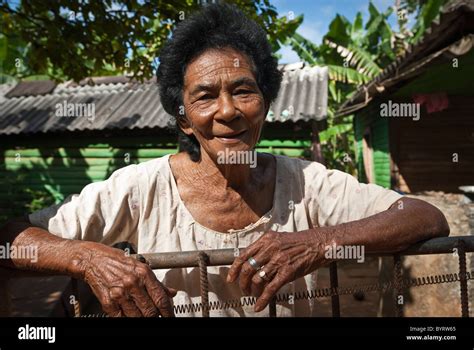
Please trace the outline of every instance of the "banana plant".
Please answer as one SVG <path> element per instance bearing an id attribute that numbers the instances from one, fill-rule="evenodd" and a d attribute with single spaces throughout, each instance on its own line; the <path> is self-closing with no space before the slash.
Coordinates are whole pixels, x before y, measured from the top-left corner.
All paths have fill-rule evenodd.
<path id="1" fill-rule="evenodd" d="M 398 30 L 395 34 L 396 38 L 396 45 L 403 48 L 397 51 L 397 54 L 403 54 L 408 46 L 411 44 L 416 44 L 421 38 L 432 23 L 440 13 L 442 8 L 450 0 L 396 0 L 395 2 L 394 9 L 397 14 Z M 409 29 L 407 28 L 408 16 L 414 15 L 416 19 L 414 25 Z"/>
<path id="2" fill-rule="evenodd" d="M 442 7 L 448 0 L 395 0 L 394 5 L 388 8 L 383 12 L 379 11 L 373 3 L 369 2 L 368 9 L 369 17 L 364 26 L 361 12 L 357 13 L 352 23 L 342 15 L 337 14 L 330 24 L 329 28 L 320 45 L 316 44 L 296 33 L 287 40 L 287 44 L 296 52 L 301 60 L 312 66 L 328 66 L 329 77 L 328 112 L 328 128 L 320 133 L 324 156 L 329 166 L 353 173 L 355 169 L 352 159 L 354 160 L 352 116 L 336 117 L 336 112 L 342 103 L 354 93 L 358 87 L 370 81 L 374 78 L 399 55 L 404 54 L 409 45 L 419 40 L 431 23 L 439 13 Z M 389 17 L 393 15 L 397 15 L 398 31 L 394 31 L 389 24 Z M 417 18 L 412 28 L 408 29 L 408 18 L 414 14 Z"/>
<path id="3" fill-rule="evenodd" d="M 357 87 L 368 82 L 382 71 L 378 62 L 383 61 L 387 55 L 383 52 L 391 46 L 380 48 L 378 44 L 384 45 L 390 42 L 391 31 L 386 30 L 391 27 L 388 24 L 387 19 L 391 12 L 381 13 L 370 3 L 369 8 L 370 17 L 364 29 L 362 14 L 358 12 L 353 23 L 343 16 L 337 15 L 330 24 L 328 33 L 324 37 L 321 45 L 316 44 L 297 33 L 289 38 L 287 42 L 303 61 L 310 65 L 328 66 L 329 77 L 328 112 L 328 127 L 320 133 L 324 156 L 328 166 L 352 173 L 355 171 L 353 143 L 354 139 L 352 124 L 352 116 L 341 118 L 336 118 L 335 113 L 339 107 Z M 380 33 L 384 35 L 377 38 Z"/>

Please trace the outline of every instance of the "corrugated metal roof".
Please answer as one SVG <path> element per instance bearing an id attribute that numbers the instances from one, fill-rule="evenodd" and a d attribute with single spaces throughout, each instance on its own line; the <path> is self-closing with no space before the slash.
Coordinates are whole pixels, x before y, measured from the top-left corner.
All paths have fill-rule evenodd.
<path id="1" fill-rule="evenodd" d="M 56 85 L 55 81 L 47 80 L 42 80 L 38 81 L 24 81 L 20 82 L 4 96 L 7 98 L 12 98 L 17 97 L 28 96 L 45 95 L 51 93 L 54 89 Z"/>
<path id="2" fill-rule="evenodd" d="M 5 95 L 14 87 L 14 84 L 10 84 L 11 83 L 7 84 L 0 84 L 0 105 L 3 101 L 7 100 L 6 99 Z"/>
<path id="3" fill-rule="evenodd" d="M 276 121 L 282 122 L 286 121 L 311 120 L 321 120 L 325 118 L 327 114 L 328 84 L 328 71 L 327 67 L 304 67 L 301 69 L 285 70 L 284 73 L 281 87 L 277 98 L 270 108 L 267 120 L 271 122 Z"/>
<path id="4" fill-rule="evenodd" d="M 114 83 L 100 84 L 101 78 L 94 78 L 95 85 L 76 84 L 69 82 L 60 84 L 49 94 L 37 96 L 25 96 L 10 98 L 0 96 L 0 134 L 9 135 L 29 133 L 69 131 L 157 128 L 166 128 L 173 118 L 165 112 L 159 100 L 158 88 L 153 80 L 141 84 L 118 77 L 106 77 L 102 81 Z M 327 68 L 296 68 L 289 66 L 284 71 L 283 84 L 277 100 L 270 108 L 268 119 L 271 123 L 277 121 L 319 120 L 325 117 L 327 109 Z M 57 106 L 66 103 L 77 106 L 83 104 L 93 104 L 95 108 L 95 116 L 88 115 L 71 117 L 61 116 L 56 116 Z M 8 91 L 9 89 L 0 89 L 0 93 Z"/>
<path id="5" fill-rule="evenodd" d="M 409 68 L 414 64 L 430 54 L 448 46 L 454 42 L 461 39 L 464 35 L 468 34 L 467 31 L 472 32 L 472 19 L 474 11 L 474 0 L 453 0 L 446 4 L 441 11 L 440 15 L 436 18 L 420 40 L 416 43 L 411 45 L 404 54 L 400 56 L 370 82 L 358 88 L 354 95 L 343 104 L 336 115 L 343 115 L 352 113 L 366 106 L 370 101 L 372 96 L 387 92 L 384 86 L 385 81 L 395 79 L 402 75 L 404 70 Z"/>

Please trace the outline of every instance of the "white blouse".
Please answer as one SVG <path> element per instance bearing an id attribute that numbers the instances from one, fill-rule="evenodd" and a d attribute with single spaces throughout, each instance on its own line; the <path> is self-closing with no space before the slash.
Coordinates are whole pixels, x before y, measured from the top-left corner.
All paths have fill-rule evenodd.
<path id="1" fill-rule="evenodd" d="M 276 155 L 276 180 L 273 206 L 271 210 L 254 223 L 244 228 L 222 232 L 214 231 L 195 221 L 180 197 L 169 163 L 169 155 L 136 165 L 131 165 L 115 171 L 107 180 L 87 185 L 80 194 L 69 196 L 63 203 L 29 214 L 30 223 L 63 238 L 94 241 L 109 245 L 125 241 L 132 243 L 139 253 L 172 252 L 246 247 L 270 230 L 290 233 L 315 227 L 332 226 L 365 218 L 386 210 L 401 197 L 398 193 L 372 184 L 361 184 L 351 175 L 335 170 L 327 170 L 322 164 Z M 193 308 L 200 303 L 199 268 L 155 269 L 156 277 L 165 285 L 178 290 L 178 294 L 173 300 L 177 316 L 200 316 L 201 312 Z M 209 277 L 209 303 L 236 301 L 231 308 L 210 311 L 210 316 L 268 316 L 268 308 L 256 314 L 247 297 L 243 297 L 237 282 L 229 285 L 226 281 L 228 266 L 208 267 Z M 313 316 L 317 308 L 317 300 L 293 300 L 293 303 L 277 303 L 277 316 Z M 283 287 L 279 292 L 292 294 L 316 288 L 316 271 Z"/>

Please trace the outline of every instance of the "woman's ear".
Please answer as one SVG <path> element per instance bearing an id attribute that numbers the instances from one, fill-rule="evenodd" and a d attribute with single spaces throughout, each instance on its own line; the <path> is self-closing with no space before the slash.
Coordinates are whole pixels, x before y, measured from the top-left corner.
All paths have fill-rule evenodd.
<path id="1" fill-rule="evenodd" d="M 270 105 L 266 100 L 265 103 L 265 119 L 268 114 Z"/>
<path id="2" fill-rule="evenodd" d="M 192 135 L 193 133 L 192 127 L 190 123 L 186 117 L 184 116 L 179 116 L 176 118 L 177 120 L 178 125 L 183 132 L 187 135 Z"/>

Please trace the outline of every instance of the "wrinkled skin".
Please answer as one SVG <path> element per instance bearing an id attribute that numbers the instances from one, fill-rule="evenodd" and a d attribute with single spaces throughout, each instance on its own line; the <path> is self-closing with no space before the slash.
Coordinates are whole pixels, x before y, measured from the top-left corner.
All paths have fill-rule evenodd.
<path id="1" fill-rule="evenodd" d="M 10 222 L 0 230 L 2 241 L 11 241 L 20 246 L 36 246 L 38 250 L 38 261 L 34 263 L 28 259 L 5 260 L 4 266 L 37 271 L 64 274 L 83 280 L 89 284 L 101 304 L 104 311 L 110 316 L 147 317 L 161 316 L 166 317 L 174 316 L 171 301 L 176 292 L 165 287 L 156 278 L 149 266 L 129 256 L 123 251 L 98 243 L 63 239 L 53 235 L 42 229 L 31 226 L 26 219 L 18 219 Z"/>
<path id="2" fill-rule="evenodd" d="M 209 50 L 197 57 L 186 67 L 183 98 L 186 115 L 186 121 L 180 124 L 185 133 L 196 137 L 201 147 L 201 161 L 193 163 L 185 152 L 170 157 L 170 165 L 177 184 L 180 195 L 194 219 L 208 228 L 221 232 L 244 227 L 256 221 L 272 208 L 275 179 L 275 161 L 273 156 L 259 153 L 256 168 L 250 168 L 248 164 L 218 164 L 218 154 L 226 150 L 234 152 L 251 151 L 259 140 L 268 107 L 256 82 L 251 63 L 245 55 L 231 49 Z"/>
<path id="3" fill-rule="evenodd" d="M 145 317 L 156 317 L 160 315 L 166 317 L 174 316 L 170 298 L 176 295 L 176 291 L 168 289 L 158 281 L 149 266 L 125 255 L 123 251 L 113 248 L 107 249 L 101 248 L 92 250 L 83 273 L 84 281 L 88 283 L 99 300 L 105 312 L 110 316 Z"/>
<path id="4" fill-rule="evenodd" d="M 269 231 L 236 258 L 228 273 L 228 282 L 234 282 L 238 277 L 241 290 L 247 295 L 251 294 L 255 296 L 260 296 L 254 310 L 261 311 L 269 302 L 276 293 L 283 285 L 307 274 L 328 263 L 324 256 L 324 247 L 321 247 L 323 241 L 315 240 L 315 236 L 313 232 L 309 231 L 304 231 L 293 233 L 293 234 Z M 257 272 L 247 261 L 251 256 L 262 266 L 261 270 L 265 271 L 269 283 L 260 277 Z"/>

